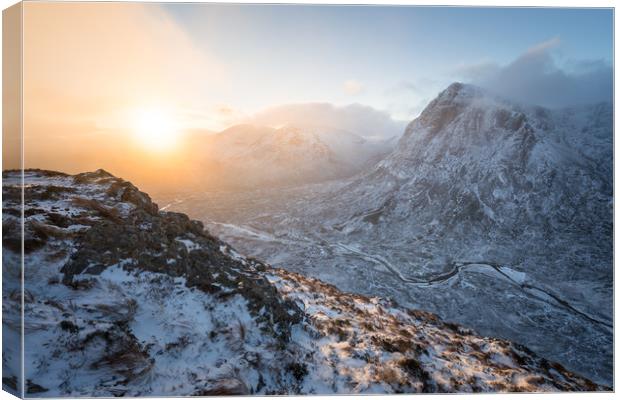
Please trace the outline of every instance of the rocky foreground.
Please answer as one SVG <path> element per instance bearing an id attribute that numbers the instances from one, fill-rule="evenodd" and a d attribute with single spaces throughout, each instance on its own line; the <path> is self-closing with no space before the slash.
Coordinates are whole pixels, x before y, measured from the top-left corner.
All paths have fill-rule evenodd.
<path id="1" fill-rule="evenodd" d="M 402 308 L 390 301 L 341 292 L 336 287 L 247 258 L 205 231 L 201 223 L 182 214 L 159 211 L 157 205 L 130 183 L 101 170 L 72 176 L 50 171 L 27 170 L 24 177 L 24 301 L 25 391 L 29 396 L 119 396 L 372 393 L 512 391 L 586 391 L 609 390 L 536 355 L 523 346 L 500 339 L 479 336 L 468 329 L 442 321 L 432 313 Z M 21 180 L 19 172 L 3 172 L 3 387 L 14 392 L 21 389 L 19 343 L 20 321 Z"/>

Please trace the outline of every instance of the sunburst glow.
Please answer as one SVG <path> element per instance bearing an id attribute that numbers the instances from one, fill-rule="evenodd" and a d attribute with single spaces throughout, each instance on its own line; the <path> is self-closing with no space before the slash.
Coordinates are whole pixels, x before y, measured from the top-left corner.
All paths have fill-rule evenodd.
<path id="1" fill-rule="evenodd" d="M 180 133 L 179 128 L 174 119 L 166 110 L 152 108 L 154 109 L 142 109 L 137 111 L 133 117 L 133 130 L 135 137 L 139 144 L 147 149 L 161 151 L 167 150 L 175 146 L 179 139 Z"/>

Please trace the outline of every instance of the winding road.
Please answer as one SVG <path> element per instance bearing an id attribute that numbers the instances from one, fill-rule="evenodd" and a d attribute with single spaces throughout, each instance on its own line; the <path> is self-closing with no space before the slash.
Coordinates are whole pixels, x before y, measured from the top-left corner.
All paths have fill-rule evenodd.
<path id="1" fill-rule="evenodd" d="M 332 243 L 322 240 L 312 240 L 306 237 L 291 239 L 278 237 L 270 233 L 251 227 L 215 222 L 209 224 L 217 225 L 231 231 L 236 232 L 238 236 L 269 242 L 277 242 L 287 245 L 298 245 L 302 243 L 312 246 L 328 247 L 338 250 L 343 254 L 356 257 L 382 266 L 404 284 L 419 286 L 430 286 L 444 283 L 457 276 L 462 272 L 469 271 L 483 273 L 503 280 L 513 285 L 529 297 L 566 311 L 613 331 L 613 323 L 590 315 L 574 307 L 567 301 L 546 289 L 526 282 L 527 274 L 496 263 L 487 261 L 466 261 L 454 262 L 447 267 L 448 271 L 421 279 L 410 278 L 403 275 L 401 271 L 380 255 L 366 253 L 343 243 Z"/>
<path id="2" fill-rule="evenodd" d="M 342 249 L 349 253 L 360 257 L 368 261 L 374 262 L 383 266 L 404 283 L 423 286 L 430 286 L 434 284 L 443 283 L 463 271 L 474 268 L 481 272 L 491 272 L 491 275 L 496 275 L 514 285 L 529 296 L 553 306 L 558 307 L 582 317 L 593 323 L 599 324 L 613 330 L 613 324 L 609 322 L 594 317 L 573 307 L 570 303 L 562 299 L 558 296 L 543 288 L 524 282 L 524 278 L 519 279 L 515 279 L 515 271 L 518 276 L 526 275 L 496 263 L 483 261 L 471 262 L 453 262 L 449 271 L 426 279 L 413 279 L 403 276 L 401 272 L 381 256 L 368 254 L 352 248 L 341 243 L 338 243 L 331 246 Z"/>

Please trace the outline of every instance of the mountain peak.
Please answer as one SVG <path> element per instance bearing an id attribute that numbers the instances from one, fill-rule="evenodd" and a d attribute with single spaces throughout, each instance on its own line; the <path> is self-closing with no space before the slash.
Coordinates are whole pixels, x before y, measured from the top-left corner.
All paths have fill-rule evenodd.
<path id="1" fill-rule="evenodd" d="M 458 82 L 454 82 L 445 89 L 437 96 L 436 100 L 443 102 L 450 101 L 450 102 L 457 101 L 461 101 L 484 97 L 488 95 L 488 92 L 482 88 L 475 85 Z"/>
<path id="2" fill-rule="evenodd" d="M 425 131 L 429 135 L 434 135 L 443 130 L 457 120 L 464 122 L 467 126 L 465 130 L 469 132 L 478 132 L 484 127 L 480 124 L 487 123 L 485 130 L 498 124 L 505 128 L 506 120 L 511 120 L 516 118 L 519 122 L 506 127 L 512 130 L 520 128 L 524 120 L 524 116 L 519 106 L 515 104 L 497 97 L 485 89 L 474 85 L 455 82 L 439 93 L 437 97 L 429 103 L 417 119 L 411 122 L 406 129 L 403 140 L 409 140 L 414 131 Z"/>

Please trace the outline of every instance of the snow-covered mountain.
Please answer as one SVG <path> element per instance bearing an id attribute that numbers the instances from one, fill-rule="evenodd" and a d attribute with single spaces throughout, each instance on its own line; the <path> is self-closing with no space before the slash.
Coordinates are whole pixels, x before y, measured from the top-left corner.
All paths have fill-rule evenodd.
<path id="1" fill-rule="evenodd" d="M 236 200 L 244 203 L 244 210 L 229 210 L 223 205 L 217 214 L 197 207 L 200 198 L 179 207 L 210 223 L 209 227 L 242 251 L 294 271 L 311 274 L 349 291 L 394 298 L 400 303 L 437 312 L 442 318 L 470 325 L 485 334 L 502 336 L 526 345 L 598 381 L 611 383 L 613 368 L 613 269 L 612 265 L 613 201 L 612 106 L 607 103 L 556 110 L 519 104 L 495 96 L 479 87 L 456 83 L 441 92 L 407 128 L 392 154 L 348 181 L 272 194 L 251 193 Z"/>
<path id="2" fill-rule="evenodd" d="M 501 236 L 516 240 L 541 239 L 554 233 L 608 236 L 611 228 L 612 164 L 611 106 L 607 104 L 557 111 L 521 106 L 494 97 L 474 86 L 453 84 L 440 94 L 406 130 L 395 151 L 370 171 L 362 175 L 344 190 L 342 196 L 355 203 L 352 210 L 360 215 L 342 221 L 342 229 L 370 231 L 365 226 L 386 223 L 392 228 L 402 222 L 425 229 L 430 225 L 436 225 L 445 232 L 481 236 Z M 372 228 L 375 233 L 383 230 Z"/>
<path id="3" fill-rule="evenodd" d="M 204 174 L 203 184 L 208 183 L 219 188 L 281 186 L 310 183 L 351 176 L 380 159 L 392 149 L 394 143 L 386 142 L 371 142 L 353 133 L 338 129 L 307 126 L 287 126 L 276 128 L 244 124 L 231 127 L 215 135 L 206 136 L 194 150 L 200 153 L 201 164 Z"/>
<path id="4" fill-rule="evenodd" d="M 25 391 L 29 396 L 132 396 L 359 393 L 501 391 L 547 391 L 608 390 L 532 353 L 528 348 L 503 340 L 479 336 L 467 328 L 442 322 L 435 314 L 403 308 L 391 301 L 342 292 L 331 285 L 241 256 L 233 248 L 205 231 L 202 224 L 178 213 L 164 212 L 136 187 L 101 170 L 72 176 L 50 171 L 26 170 L 23 185 L 20 172 L 3 172 L 3 388 L 16 392 L 20 386 L 21 266 L 22 228 L 24 233 L 23 313 Z M 22 187 L 25 203 L 23 228 L 21 222 Z"/>

